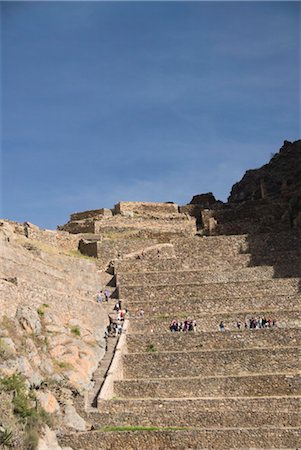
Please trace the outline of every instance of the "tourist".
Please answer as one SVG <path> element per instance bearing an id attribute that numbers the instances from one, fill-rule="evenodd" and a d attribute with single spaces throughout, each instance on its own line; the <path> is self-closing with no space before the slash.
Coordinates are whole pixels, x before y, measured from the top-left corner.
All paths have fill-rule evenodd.
<path id="1" fill-rule="evenodd" d="M 98 292 L 97 297 L 97 303 L 102 302 L 103 298 L 103 292 L 102 290 Z"/>
<path id="2" fill-rule="evenodd" d="M 225 326 L 222 320 L 219 325 L 219 330 L 221 331 L 225 331 Z"/>
<path id="3" fill-rule="evenodd" d="M 108 302 L 110 296 L 110 292 L 107 290 L 105 290 L 104 293 L 105 301 Z"/>

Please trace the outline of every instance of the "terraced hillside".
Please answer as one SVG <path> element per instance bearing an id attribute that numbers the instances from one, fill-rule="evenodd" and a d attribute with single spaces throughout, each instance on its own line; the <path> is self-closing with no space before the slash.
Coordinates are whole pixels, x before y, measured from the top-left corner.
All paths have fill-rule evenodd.
<path id="1" fill-rule="evenodd" d="M 94 429 L 88 432 L 65 434 L 60 443 L 79 449 L 191 449 L 243 449 L 295 449 L 301 446 L 301 268 L 301 232 L 282 233 L 274 234 L 197 237 L 185 237 L 174 239 L 174 257 L 162 257 L 158 254 L 149 258 L 142 255 L 140 259 L 123 259 L 114 264 L 118 296 L 130 312 L 124 342 L 116 352 L 109 374 L 114 384 L 110 399 L 103 388 L 100 392 L 97 411 L 89 412 L 89 420 Z M 197 331 L 171 332 L 169 326 L 172 319 L 179 321 L 194 319 L 197 323 Z M 270 326 L 262 328 L 248 328 L 253 318 L 270 320 Z M 220 322 L 224 322 L 225 332 L 219 329 Z"/>

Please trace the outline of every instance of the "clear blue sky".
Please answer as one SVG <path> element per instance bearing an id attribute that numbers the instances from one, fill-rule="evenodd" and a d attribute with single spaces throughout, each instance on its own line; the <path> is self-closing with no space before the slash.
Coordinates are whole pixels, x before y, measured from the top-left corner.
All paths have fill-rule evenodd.
<path id="1" fill-rule="evenodd" d="M 46 228 L 53 228 L 67 221 L 71 212 L 112 206 L 120 200 L 173 201 L 182 204 L 189 202 L 194 194 L 211 191 L 221 200 L 226 200 L 233 183 L 239 180 L 247 169 L 259 167 L 270 159 L 271 153 L 278 151 L 284 139 L 293 140 L 300 138 L 300 2 L 7 2 L 1 1 L 2 95 L 2 217 L 20 221 L 27 220 Z"/>

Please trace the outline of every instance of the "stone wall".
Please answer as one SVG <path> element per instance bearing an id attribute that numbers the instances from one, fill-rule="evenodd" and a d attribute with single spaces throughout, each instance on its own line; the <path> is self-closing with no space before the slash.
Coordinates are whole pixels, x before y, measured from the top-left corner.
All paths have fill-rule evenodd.
<path id="1" fill-rule="evenodd" d="M 179 352 L 203 350 L 226 349 L 230 348 L 245 349 L 253 347 L 259 348 L 272 347 L 284 347 L 292 345 L 297 346 L 301 340 L 301 329 L 259 329 L 257 330 L 239 330 L 232 332 L 226 331 L 222 333 L 218 332 L 194 333 L 173 333 L 169 332 L 165 333 L 148 335 L 150 334 L 132 334 L 127 337 L 127 347 L 129 353 L 147 353 L 150 348 L 157 352 L 165 352 L 174 351 L 175 347 Z"/>
<path id="2" fill-rule="evenodd" d="M 143 400 L 139 399 L 131 400 L 117 399 L 99 405 L 99 412 L 92 415 L 93 427 L 106 426 L 155 426 L 159 423 L 161 427 L 171 427 L 176 424 L 181 427 L 211 428 L 226 427 L 238 427 L 243 428 L 247 425 L 251 427 L 273 426 L 278 427 L 280 422 L 282 426 L 295 427 L 301 426 L 301 417 L 299 413 L 301 406 L 301 398 L 281 398 L 271 397 L 268 401 L 264 398 L 232 398 L 230 402 L 223 399 L 181 399 L 181 408 L 175 399 L 153 399 Z"/>
<path id="3" fill-rule="evenodd" d="M 216 397 L 251 397 L 284 396 L 301 396 L 301 379 L 300 375 L 285 375 L 281 374 L 259 375 L 254 375 L 223 377 L 216 377 L 214 376 L 202 378 L 180 378 L 160 379 L 157 380 L 147 379 L 123 380 L 115 384 L 115 394 L 120 397 L 125 398 L 177 398 Z M 264 364 L 268 363 L 265 360 Z"/>
<path id="4" fill-rule="evenodd" d="M 228 429 L 186 430 L 158 431 L 147 431 L 133 432 L 127 431 L 102 433 L 96 430 L 88 433 L 75 433 L 66 435 L 60 439 L 60 444 L 88 450 L 106 450 L 116 448 L 121 448 L 125 450 L 137 449 L 142 450 L 158 449 L 167 450 L 186 450 L 184 449 L 198 450 L 201 448 L 219 449 L 226 448 L 237 449 L 258 447 L 258 442 L 262 448 L 271 448 L 271 442 L 274 448 L 298 448 L 301 438 L 301 432 L 300 428 L 284 429 L 263 428 Z"/>
<path id="5" fill-rule="evenodd" d="M 108 217 L 112 216 L 112 212 L 110 209 L 102 208 L 101 209 L 84 211 L 85 212 L 74 213 L 70 215 L 70 221 L 74 221 L 92 218 L 96 219 L 101 218 L 105 216 Z"/>
<path id="6" fill-rule="evenodd" d="M 158 272 L 139 273 L 117 274 L 117 282 L 119 286 L 135 286 L 140 285 L 147 286 L 183 284 L 183 285 L 192 284 L 214 283 L 237 282 L 247 281 L 270 280 L 274 277 L 275 272 L 273 266 L 257 266 L 233 270 L 232 272 L 226 271 L 216 271 L 215 269 L 201 270 L 189 270 Z M 301 267 L 292 267 L 289 265 L 278 266 L 278 268 L 281 272 L 283 277 L 301 276 Z"/>
<path id="7" fill-rule="evenodd" d="M 24 235 L 30 239 L 41 242 L 44 244 L 67 250 L 73 251 L 78 249 L 79 237 L 72 235 L 65 231 L 60 231 L 44 230 L 28 222 L 24 222 Z"/>
<path id="8" fill-rule="evenodd" d="M 249 296 L 258 297 L 272 295 L 297 295 L 300 291 L 300 280 L 297 278 L 290 278 L 288 279 L 276 279 L 260 281 L 256 280 L 252 281 L 233 282 L 221 283 L 193 284 L 186 285 L 181 284 L 169 285 L 156 285 L 156 288 L 146 286 L 122 286 L 118 288 L 120 298 L 135 301 L 153 300 L 159 296 L 163 302 L 165 298 L 176 299 L 192 298 L 199 299 L 226 298 L 244 298 L 246 291 Z"/>
<path id="9" fill-rule="evenodd" d="M 165 215 L 174 214 L 178 213 L 178 206 L 174 203 L 167 203 L 145 202 L 120 202 L 114 206 L 114 214 L 126 214 L 130 212 L 136 214 L 143 215 L 147 214 L 156 215 Z"/>
<path id="10" fill-rule="evenodd" d="M 226 330 L 237 331 L 237 320 L 244 324 L 245 320 L 249 320 L 253 317 L 263 317 L 275 319 L 277 324 L 277 328 L 301 328 L 301 311 L 294 307 L 300 298 L 294 301 L 292 308 L 288 302 L 287 309 L 280 310 L 278 309 L 264 310 L 260 307 L 257 309 L 250 307 L 244 310 L 242 306 L 240 310 L 230 312 L 224 311 L 217 313 L 213 311 L 202 314 L 194 313 L 192 310 L 188 315 L 188 311 L 183 310 L 183 312 L 176 314 L 169 312 L 156 316 L 151 314 L 149 318 L 145 313 L 143 322 L 140 318 L 131 318 L 131 333 L 147 333 L 151 335 L 154 333 L 160 333 L 163 331 L 169 331 L 169 326 L 172 319 L 185 320 L 188 318 L 196 320 L 199 332 L 210 332 L 219 330 L 219 323 L 223 320 Z M 137 302 L 140 308 L 145 306 L 142 302 Z M 130 311 L 132 311 L 132 304 L 124 303 L 128 305 Z M 278 301 L 275 298 L 275 303 Z"/>
<path id="11" fill-rule="evenodd" d="M 177 299 L 166 299 L 162 300 L 161 305 L 155 298 L 151 301 L 148 299 L 133 301 L 129 298 L 123 302 L 131 313 L 133 318 L 138 315 L 142 307 L 145 313 L 145 320 L 153 321 L 159 321 L 163 326 L 162 319 L 166 325 L 168 320 L 175 318 L 182 320 L 193 317 L 197 317 L 201 319 L 200 328 L 204 332 L 204 321 L 212 324 L 214 318 L 214 330 L 217 325 L 215 315 L 219 314 L 219 316 L 232 314 L 238 317 L 250 317 L 256 311 L 261 311 L 260 315 L 271 314 L 275 319 L 279 318 L 280 311 L 297 310 L 300 308 L 301 300 L 301 294 L 293 296 L 281 295 L 283 296 L 266 295 L 255 297 L 246 296 L 243 298 L 230 296 L 227 298 L 220 297 L 205 299 L 201 298 L 197 299 L 194 298 L 190 299 L 185 297 Z M 278 313 L 271 313 L 276 310 Z M 207 313 L 208 318 L 204 317 Z"/>
<path id="12" fill-rule="evenodd" d="M 165 353 L 128 354 L 124 360 L 123 370 L 125 379 L 136 378 L 173 378 L 190 377 L 218 375 L 234 375 L 238 373 L 245 375 L 253 373 L 259 374 L 266 371 L 266 365 L 268 364 L 269 372 L 284 372 L 288 374 L 301 369 L 301 348 L 295 348 L 291 347 L 286 349 L 278 348 L 272 348 L 250 349 L 246 352 L 245 350 L 223 350 L 217 351 L 179 352 L 176 356 L 173 352 Z"/>

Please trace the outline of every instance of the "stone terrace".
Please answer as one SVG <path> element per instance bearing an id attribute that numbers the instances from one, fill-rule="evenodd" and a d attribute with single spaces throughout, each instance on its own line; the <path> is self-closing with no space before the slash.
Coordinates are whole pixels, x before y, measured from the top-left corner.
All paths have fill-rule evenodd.
<path id="1" fill-rule="evenodd" d="M 174 255 L 157 254 L 136 259 L 119 259 L 114 266 L 119 297 L 130 312 L 129 329 L 126 334 L 126 345 L 123 349 L 122 366 L 114 383 L 114 393 L 112 399 L 106 399 L 100 391 L 98 410 L 89 414 L 89 419 L 95 430 L 91 432 L 64 435 L 62 444 L 88 449 L 113 449 L 118 448 L 139 450 L 260 448 L 297 449 L 301 443 L 301 350 L 300 346 L 301 328 L 301 257 L 301 233 L 283 232 L 274 234 L 198 237 L 172 237 L 169 242 L 174 245 Z M 237 328 L 236 322 L 263 316 L 277 320 L 274 327 L 261 329 Z M 169 322 L 173 319 L 197 319 L 197 332 L 169 332 Z M 226 331 L 219 331 L 220 320 L 224 322 Z M 118 427 L 112 431 L 105 431 L 105 427 Z M 142 308 L 145 315 L 138 315 Z M 143 427 L 135 431 L 132 427 Z"/>

